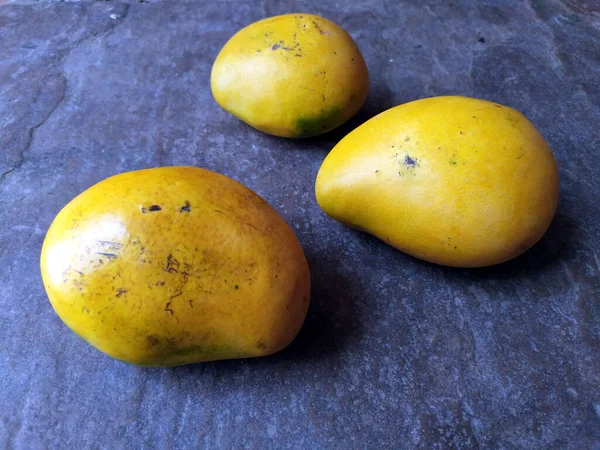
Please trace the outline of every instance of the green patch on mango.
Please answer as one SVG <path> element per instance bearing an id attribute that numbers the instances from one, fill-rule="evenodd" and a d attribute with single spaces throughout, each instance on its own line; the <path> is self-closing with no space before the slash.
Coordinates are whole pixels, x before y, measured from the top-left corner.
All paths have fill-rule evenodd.
<path id="1" fill-rule="evenodd" d="M 301 138 L 315 136 L 326 132 L 336 127 L 339 123 L 339 118 L 340 108 L 336 106 L 335 106 L 322 110 L 318 115 L 310 116 L 302 116 L 298 119 L 296 124 L 297 132 L 297 137 Z"/>
<path id="2" fill-rule="evenodd" d="M 144 362 L 136 362 L 137 365 L 148 367 L 166 367 L 205 361 L 250 357 L 253 356 L 242 351 L 224 346 L 210 346 L 192 345 L 181 347 L 166 344 L 168 345 L 162 345 L 155 355 L 146 357 Z"/>

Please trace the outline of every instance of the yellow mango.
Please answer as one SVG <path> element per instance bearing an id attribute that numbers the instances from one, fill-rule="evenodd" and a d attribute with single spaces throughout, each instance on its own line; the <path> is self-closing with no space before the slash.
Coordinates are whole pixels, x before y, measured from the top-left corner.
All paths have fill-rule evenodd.
<path id="1" fill-rule="evenodd" d="M 308 14 L 290 14 L 268 18 L 251 24 L 234 35 L 225 45 L 215 60 L 211 75 L 211 86 L 214 97 L 220 106 L 251 126 L 266 133 L 283 137 L 298 138 L 318 135 L 334 129 L 356 114 L 366 99 L 369 87 L 369 78 L 366 64 L 355 42 L 343 29 L 325 18 Z"/>
<path id="2" fill-rule="evenodd" d="M 541 238 L 551 223 L 558 203 L 559 177 L 553 153 L 541 135 L 523 115 L 511 108 L 483 100 L 454 96 L 423 99 L 399 106 L 379 114 L 350 133 L 335 146 L 323 163 L 316 180 L 316 198 L 323 211 L 340 222 L 372 234 L 396 248 L 418 258 L 444 265 L 460 267 L 476 267 L 492 265 L 511 259 L 527 250 Z"/>
<path id="3" fill-rule="evenodd" d="M 308 267 L 300 244 L 286 223 L 264 200 L 244 186 L 220 174 L 194 167 L 168 167 L 124 173 L 104 180 L 80 194 L 60 211 L 47 232 L 41 255 L 41 271 L 45 288 L 53 308 L 68 327 L 93 346 L 114 358 L 139 365 L 168 366 L 222 359 L 263 356 L 284 348 L 300 330 L 309 305 L 310 283 Z"/>

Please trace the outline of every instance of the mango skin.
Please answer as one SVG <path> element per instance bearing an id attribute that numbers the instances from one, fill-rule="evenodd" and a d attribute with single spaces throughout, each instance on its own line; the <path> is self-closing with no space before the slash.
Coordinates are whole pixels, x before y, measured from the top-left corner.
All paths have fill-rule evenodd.
<path id="1" fill-rule="evenodd" d="M 72 200 L 56 217 L 48 231 L 41 254 L 41 271 L 44 285 L 53 308 L 69 328 L 93 346 L 116 359 L 144 366 L 170 366 L 222 359 L 262 356 L 276 352 L 291 342 L 301 327 L 309 306 L 310 282 L 308 266 L 299 242 L 284 220 L 259 196 L 244 186 L 220 174 L 194 167 L 168 167 L 124 173 L 101 181 Z"/>
<path id="2" fill-rule="evenodd" d="M 290 14 L 268 18 L 251 24 L 234 35 L 225 45 L 215 60 L 211 75 L 211 87 L 214 98 L 221 107 L 256 129 L 275 136 L 294 138 L 308 137 L 322 134 L 339 126 L 358 112 L 367 97 L 369 86 L 368 70 L 360 51 L 350 36 L 336 24 L 322 17 L 308 14 Z"/>
<path id="3" fill-rule="evenodd" d="M 325 159 L 316 179 L 316 198 L 323 211 L 340 222 L 372 234 L 405 253 L 438 264 L 457 267 L 477 267 L 493 265 L 509 260 L 526 251 L 542 237 L 551 223 L 557 207 L 559 188 L 558 170 L 552 151 L 532 124 L 516 110 L 491 102 L 464 97 L 450 96 L 419 100 L 387 110 L 357 128 L 340 141 Z"/>

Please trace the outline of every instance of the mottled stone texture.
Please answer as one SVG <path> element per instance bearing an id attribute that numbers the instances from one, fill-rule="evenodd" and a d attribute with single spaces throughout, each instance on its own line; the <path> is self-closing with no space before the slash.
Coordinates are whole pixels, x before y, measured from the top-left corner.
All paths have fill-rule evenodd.
<path id="1" fill-rule="evenodd" d="M 0 2 L 0 116 L 0 448 L 224 448 L 541 448 L 600 448 L 600 5 L 596 0 L 468 1 L 218 1 L 131 3 Z M 292 226 L 306 250 L 315 289 L 306 323 L 298 339 L 281 354 L 257 360 L 217 362 L 171 369 L 141 369 L 109 359 L 72 335 L 53 312 L 41 284 L 37 260 L 45 231 L 62 205 L 93 183 L 122 171 L 173 164 L 195 165 L 219 171 L 249 186 L 270 202 Z M 513 106 L 530 118 L 549 142 L 560 164 L 561 198 L 556 220 L 540 244 L 513 262 L 483 270 L 458 270 L 435 266 L 407 256 L 366 235 L 349 230 L 326 217 L 315 204 L 313 183 L 323 157 L 343 135 L 372 115 L 400 103 L 428 96 L 453 93 L 484 98 Z M 286 12 L 314 12 L 334 20 L 351 33 L 362 49 L 373 80 L 368 102 L 355 120 L 326 136 L 302 141 L 275 138 L 255 131 L 218 108 L 208 88 L 211 64 L 223 44 L 236 30 L 260 18 Z"/>

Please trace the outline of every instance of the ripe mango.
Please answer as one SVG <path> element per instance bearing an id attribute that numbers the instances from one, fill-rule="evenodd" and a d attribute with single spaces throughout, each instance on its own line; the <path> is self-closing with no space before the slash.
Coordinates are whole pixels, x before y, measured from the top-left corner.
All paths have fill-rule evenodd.
<path id="1" fill-rule="evenodd" d="M 76 197 L 58 214 L 49 229 L 41 252 L 41 271 L 45 288 L 53 308 L 68 327 L 94 347 L 119 360 L 146 366 L 169 366 L 221 359 L 263 356 L 277 351 L 288 345 L 300 330 L 309 305 L 310 281 L 308 266 L 299 242 L 284 220 L 258 195 L 235 181 L 211 171 L 190 167 L 166 167 L 125 173 L 103 180 Z"/>
<path id="2" fill-rule="evenodd" d="M 253 127 L 266 133 L 282 137 L 299 138 L 318 135 L 336 128 L 357 113 L 367 97 L 369 86 L 368 70 L 360 51 L 351 37 L 341 28 L 325 18 L 308 14 L 289 14 L 268 18 L 251 24 L 234 35 L 225 45 L 215 60 L 211 74 L 211 87 L 214 98 L 221 107 Z"/>
<path id="3" fill-rule="evenodd" d="M 423 99 L 398 106 L 379 114 L 350 133 L 336 145 L 323 162 L 316 179 L 316 198 L 323 211 L 340 222 L 372 234 L 403 252 L 434 263 L 459 267 L 476 267 L 492 265 L 511 259 L 527 250 L 539 240 L 550 225 L 557 207 L 559 188 L 559 176 L 553 153 L 541 135 L 525 117 L 514 109 L 493 102 L 456 96 Z"/>

